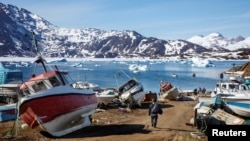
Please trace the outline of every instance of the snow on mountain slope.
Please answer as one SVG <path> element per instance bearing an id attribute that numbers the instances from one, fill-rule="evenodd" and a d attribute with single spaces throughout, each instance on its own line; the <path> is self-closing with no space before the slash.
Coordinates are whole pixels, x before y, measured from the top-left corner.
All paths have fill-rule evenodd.
<path id="1" fill-rule="evenodd" d="M 237 42 L 238 43 L 228 45 L 227 48 L 232 51 L 235 50 L 243 48 L 250 48 L 250 37 L 246 38 L 245 40 Z"/>
<path id="2" fill-rule="evenodd" d="M 237 46 L 236 44 L 242 41 L 244 41 L 244 39 L 243 37 L 239 38 L 235 38 L 229 39 L 224 37 L 222 34 L 218 33 L 212 33 L 204 37 L 202 36 L 194 36 L 188 39 L 187 41 L 197 44 L 198 44 L 207 48 L 211 48 L 215 50 L 219 50 L 223 48 L 225 49 L 234 50 L 240 48 L 238 44 Z M 232 48 L 235 47 L 238 46 L 238 48 Z M 236 46 L 232 46 L 235 45 L 236 45 Z"/>

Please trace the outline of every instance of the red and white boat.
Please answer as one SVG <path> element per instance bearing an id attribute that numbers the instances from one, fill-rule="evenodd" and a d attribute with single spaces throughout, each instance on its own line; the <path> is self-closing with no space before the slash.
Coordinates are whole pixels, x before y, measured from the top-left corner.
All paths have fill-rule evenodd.
<path id="1" fill-rule="evenodd" d="M 177 100 L 180 95 L 180 94 L 177 87 L 171 86 L 173 85 L 169 82 L 162 82 L 160 85 L 160 99 L 176 100 Z"/>
<path id="2" fill-rule="evenodd" d="M 91 125 L 91 116 L 95 111 L 98 104 L 96 95 L 92 89 L 81 89 L 73 87 L 73 83 L 69 76 L 67 72 L 63 72 L 58 70 L 57 68 L 53 70 L 47 71 L 46 63 L 40 55 L 35 62 L 37 63 L 41 63 L 45 71 L 38 75 L 34 75 L 27 81 L 20 86 L 21 96 L 19 100 L 19 115 L 24 122 L 28 124 L 32 128 L 39 126 L 45 131 L 51 134 L 51 135 L 59 137 L 68 134 L 85 127 Z"/>

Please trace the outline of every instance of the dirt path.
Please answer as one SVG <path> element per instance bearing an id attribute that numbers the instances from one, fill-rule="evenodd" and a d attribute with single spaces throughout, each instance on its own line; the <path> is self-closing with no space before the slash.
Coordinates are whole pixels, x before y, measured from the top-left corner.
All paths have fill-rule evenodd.
<path id="1" fill-rule="evenodd" d="M 29 129 L 20 130 L 19 134 L 11 140 L 31 140 L 48 141 L 52 140 L 69 141 L 79 141 L 77 140 L 86 141 L 127 141 L 131 140 L 136 141 L 165 141 L 180 140 L 178 141 L 195 140 L 190 136 L 190 132 L 196 131 L 196 127 L 186 125 L 194 115 L 194 111 L 193 108 L 197 102 L 195 101 L 169 101 L 165 103 L 161 103 L 163 108 L 163 114 L 159 115 L 157 128 L 150 127 L 150 118 L 148 115 L 148 107 L 149 103 L 143 103 L 142 108 L 137 108 L 131 111 L 126 111 L 123 109 L 112 108 L 102 112 L 98 112 L 93 115 L 93 126 L 87 127 L 85 128 L 60 138 L 55 138 L 50 136 L 44 132 L 40 132 L 40 128 L 34 129 Z M 0 136 L 6 135 L 7 131 L 10 131 L 10 128 L 13 124 L 13 122 L 6 122 L 4 123 L 0 123 Z"/>

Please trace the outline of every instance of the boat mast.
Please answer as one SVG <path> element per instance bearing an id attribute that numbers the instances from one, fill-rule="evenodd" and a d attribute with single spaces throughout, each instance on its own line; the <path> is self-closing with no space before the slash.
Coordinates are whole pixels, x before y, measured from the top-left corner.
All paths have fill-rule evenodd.
<path id="1" fill-rule="evenodd" d="M 45 72 L 47 72 L 46 65 L 45 67 L 44 61 L 42 57 L 41 53 L 38 48 L 37 43 L 37 41 L 35 37 L 35 33 L 33 31 L 32 33 L 33 43 L 35 47 L 36 52 L 38 57 L 36 61 L 34 62 L 39 63 L 41 63 Z"/>

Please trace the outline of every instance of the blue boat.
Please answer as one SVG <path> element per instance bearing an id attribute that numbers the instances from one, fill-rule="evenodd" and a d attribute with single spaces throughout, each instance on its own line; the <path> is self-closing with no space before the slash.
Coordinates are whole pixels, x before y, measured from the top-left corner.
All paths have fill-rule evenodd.
<path id="1" fill-rule="evenodd" d="M 15 120 L 17 118 L 17 114 L 16 103 L 12 103 L 14 104 L 8 104 L 1 106 L 0 107 L 0 122 L 8 121 L 11 120 Z"/>
<path id="2" fill-rule="evenodd" d="M 16 107 L 17 93 L 19 89 L 19 85 L 21 84 L 23 78 L 23 74 L 21 70 L 15 69 L 11 69 L 5 66 L 6 62 L 0 62 L 0 104 L 1 102 L 0 111 L 0 122 L 8 121 L 11 120 L 15 120 L 17 117 L 17 111 Z"/>

